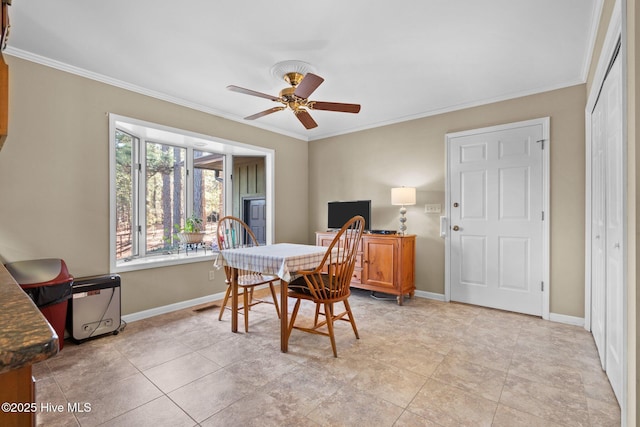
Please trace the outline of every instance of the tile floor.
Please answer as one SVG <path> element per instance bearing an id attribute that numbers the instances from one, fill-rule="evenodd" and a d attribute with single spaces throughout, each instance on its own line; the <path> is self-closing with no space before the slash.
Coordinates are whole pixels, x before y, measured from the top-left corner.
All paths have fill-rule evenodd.
<path id="1" fill-rule="evenodd" d="M 392 301 L 374 300 L 367 291 L 355 290 L 350 299 L 362 339 L 356 340 L 347 322 L 340 322 L 336 327 L 338 358 L 333 358 L 328 338 L 293 330 L 287 355 L 279 351 L 279 323 L 272 305 L 262 304 L 251 310 L 250 333 L 230 333 L 230 314 L 218 322 L 216 309 L 202 310 L 187 309 L 131 323 L 119 335 L 102 337 L 79 345 L 67 342 L 60 354 L 34 367 L 38 404 L 90 404 L 90 411 L 38 412 L 37 424 L 47 426 L 371 426 L 620 426 L 620 410 L 599 363 L 591 335 L 583 329 L 526 316 L 467 305 L 414 298 L 401 307 Z M 298 315 L 301 320 L 312 313 L 309 305 Z"/>

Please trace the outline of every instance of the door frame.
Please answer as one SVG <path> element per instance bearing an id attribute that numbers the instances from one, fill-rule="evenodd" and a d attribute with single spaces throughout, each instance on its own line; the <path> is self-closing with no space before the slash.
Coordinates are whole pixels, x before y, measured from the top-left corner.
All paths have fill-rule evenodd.
<path id="1" fill-rule="evenodd" d="M 550 254 L 550 221 L 551 217 L 550 206 L 550 176 L 549 172 L 550 158 L 550 117 L 534 119 L 451 133 L 445 134 L 445 207 L 449 207 L 451 203 L 450 197 L 451 191 L 450 187 L 451 179 L 449 166 L 451 139 L 463 136 L 468 136 L 480 133 L 495 132 L 525 126 L 542 125 L 542 136 L 545 144 L 542 153 L 542 206 L 544 213 L 544 220 L 542 224 L 542 279 L 544 283 L 542 298 L 542 319 L 549 320 L 550 286 L 549 260 Z M 451 298 L 451 265 L 450 224 L 447 216 L 444 222 L 445 227 L 441 232 L 445 240 L 445 301 L 449 302 Z"/>
<path id="2" fill-rule="evenodd" d="M 591 169 L 592 125 L 591 116 L 598 99 L 599 89 L 603 86 L 611 60 L 615 52 L 619 39 L 621 43 L 618 55 L 621 61 L 622 73 L 622 106 L 623 158 L 627 158 L 628 137 L 627 133 L 628 119 L 627 96 L 628 92 L 627 65 L 627 39 L 623 36 L 627 33 L 626 26 L 626 2 L 616 0 L 596 69 L 590 93 L 585 108 L 585 240 L 585 317 L 584 328 L 591 333 L 591 291 L 591 252 L 592 248 L 591 241 L 591 196 Z M 627 425 L 627 405 L 629 381 L 628 376 L 628 304 L 623 304 L 623 330 L 621 334 L 623 340 L 622 361 L 622 386 L 620 392 L 621 398 L 619 403 L 621 410 L 622 425 Z M 623 179 L 623 210 L 625 217 L 622 234 L 623 262 L 623 301 L 628 301 L 628 213 L 627 200 L 628 188 L 627 179 Z M 627 177 L 628 173 L 627 162 L 622 162 L 623 176 Z"/>

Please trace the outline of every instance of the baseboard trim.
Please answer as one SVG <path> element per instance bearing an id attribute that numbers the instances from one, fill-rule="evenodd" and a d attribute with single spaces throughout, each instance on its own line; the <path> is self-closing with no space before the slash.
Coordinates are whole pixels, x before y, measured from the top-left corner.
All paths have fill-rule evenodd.
<path id="1" fill-rule="evenodd" d="M 137 312 L 122 316 L 122 320 L 128 323 L 187 308 L 222 300 L 224 296 L 224 292 L 214 294 L 184 301 Z M 549 320 L 555 322 L 577 326 L 584 327 L 585 322 L 584 318 L 553 313 L 550 313 Z M 414 295 L 417 297 L 445 302 L 445 298 L 444 294 L 435 293 L 426 291 L 416 290 Z"/>
<path id="2" fill-rule="evenodd" d="M 445 295 L 443 294 L 435 293 L 426 291 L 416 290 L 415 292 L 415 296 L 417 297 L 434 300 L 445 302 Z"/>
<path id="3" fill-rule="evenodd" d="M 583 318 L 553 313 L 549 313 L 549 320 L 555 322 L 567 324 L 577 326 L 584 327 L 585 323 L 585 319 Z"/>
<path id="4" fill-rule="evenodd" d="M 224 297 L 224 292 L 214 294 L 184 301 L 137 312 L 125 315 L 121 317 L 124 322 L 129 323 L 167 313 L 203 304 L 210 303 L 214 301 L 221 301 Z M 445 301 L 444 294 L 440 294 L 431 292 L 416 290 L 414 295 L 417 297 L 441 301 Z M 266 284 L 255 288 L 258 289 L 267 288 Z"/>
<path id="5" fill-rule="evenodd" d="M 218 293 L 206 296 L 158 307 L 129 314 L 122 316 L 122 320 L 128 323 L 175 311 L 199 305 L 221 300 L 224 298 L 224 292 Z"/>

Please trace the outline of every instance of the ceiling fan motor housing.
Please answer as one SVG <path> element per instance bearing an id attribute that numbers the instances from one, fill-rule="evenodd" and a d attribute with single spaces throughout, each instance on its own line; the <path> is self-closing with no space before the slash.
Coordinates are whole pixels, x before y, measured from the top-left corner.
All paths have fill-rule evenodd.
<path id="1" fill-rule="evenodd" d="M 293 86 L 292 87 L 286 88 L 280 91 L 279 95 L 282 103 L 295 112 L 301 107 L 306 106 L 306 100 L 295 96 L 294 92 L 297 87 Z"/>

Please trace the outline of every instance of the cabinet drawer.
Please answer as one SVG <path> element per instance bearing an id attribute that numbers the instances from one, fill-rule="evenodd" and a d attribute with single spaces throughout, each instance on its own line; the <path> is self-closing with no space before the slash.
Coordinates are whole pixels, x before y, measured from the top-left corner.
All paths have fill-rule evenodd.
<path id="1" fill-rule="evenodd" d="M 326 235 L 317 235 L 316 241 L 316 245 L 319 246 L 323 246 L 328 247 L 332 243 L 333 239 L 336 236 Z"/>

